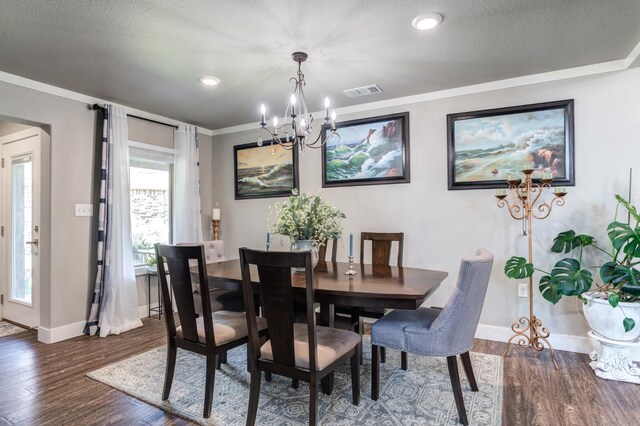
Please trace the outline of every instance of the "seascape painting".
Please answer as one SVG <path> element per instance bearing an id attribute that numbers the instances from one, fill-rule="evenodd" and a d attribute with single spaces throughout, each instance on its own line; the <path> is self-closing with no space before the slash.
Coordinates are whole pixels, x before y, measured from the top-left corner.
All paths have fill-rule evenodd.
<path id="1" fill-rule="evenodd" d="M 408 113 L 404 113 L 341 123 L 336 127 L 339 138 L 325 133 L 326 143 L 323 147 L 323 187 L 396 183 L 409 182 L 408 139 Z"/>
<path id="2" fill-rule="evenodd" d="M 506 180 L 512 174 L 520 175 L 524 164 L 534 165 L 533 179 L 540 179 L 543 173 L 552 173 L 554 184 L 573 185 L 573 101 L 561 101 L 549 103 L 483 111 L 472 113 L 454 114 L 448 115 L 449 133 L 449 189 L 497 188 L 503 187 Z"/>
<path id="3" fill-rule="evenodd" d="M 284 149 L 280 144 L 258 146 L 256 143 L 234 146 L 235 170 L 235 199 L 262 198 L 288 196 L 294 188 L 298 188 L 297 161 L 297 151 Z"/>

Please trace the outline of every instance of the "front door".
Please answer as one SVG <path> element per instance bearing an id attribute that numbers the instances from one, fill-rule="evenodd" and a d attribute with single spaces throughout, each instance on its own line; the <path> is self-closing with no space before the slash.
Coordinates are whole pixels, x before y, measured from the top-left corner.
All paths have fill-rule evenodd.
<path id="1" fill-rule="evenodd" d="M 39 295 L 40 285 L 39 238 L 40 208 L 40 161 L 41 129 L 33 128 L 2 138 L 2 196 L 3 216 L 1 232 L 2 236 L 2 287 L 3 302 L 2 316 L 7 319 L 29 327 L 38 327 L 40 320 L 40 302 Z"/>

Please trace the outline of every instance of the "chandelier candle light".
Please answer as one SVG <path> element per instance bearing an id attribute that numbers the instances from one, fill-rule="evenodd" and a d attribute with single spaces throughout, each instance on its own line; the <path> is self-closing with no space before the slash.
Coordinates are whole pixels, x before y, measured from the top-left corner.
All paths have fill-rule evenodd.
<path id="1" fill-rule="evenodd" d="M 264 140 L 270 140 L 271 145 L 279 144 L 284 148 L 290 150 L 297 146 L 301 153 L 306 148 L 319 148 L 331 138 L 335 138 L 339 141 L 340 137 L 336 130 L 336 112 L 330 109 L 330 98 L 324 98 L 324 121 L 321 125 L 317 138 L 311 142 L 308 138 L 312 132 L 312 126 L 314 119 L 313 115 L 309 113 L 303 88 L 307 84 L 301 69 L 301 65 L 309 56 L 304 52 L 294 52 L 292 56 L 293 60 L 298 63 L 297 77 L 292 77 L 288 80 L 294 84 L 294 89 L 284 113 L 285 121 L 280 124 L 276 115 L 272 120 L 272 128 L 268 127 L 266 120 L 267 108 L 263 103 L 260 107 L 261 119 L 257 142 L 258 146 L 262 146 Z M 322 133 L 326 129 L 331 131 L 325 140 L 321 141 Z"/>
<path id="2" fill-rule="evenodd" d="M 565 187 L 559 187 L 555 188 L 553 199 L 549 202 L 541 198 L 543 191 L 550 190 L 553 179 L 552 173 L 543 173 L 541 183 L 533 182 L 531 177 L 534 170 L 533 164 L 528 163 L 523 165 L 524 181 L 517 175 L 510 175 L 507 180 L 508 190 L 498 189 L 495 196 L 498 200 L 497 205 L 501 207 L 507 207 L 508 211 L 513 219 L 523 222 L 523 231 L 528 238 L 528 263 L 533 264 L 533 250 L 532 219 L 546 219 L 550 214 L 554 205 L 564 206 L 564 197 L 567 193 Z M 512 341 L 523 347 L 530 347 L 537 351 L 542 351 L 545 344 L 549 347 L 553 363 L 558 370 L 555 356 L 555 352 L 548 339 L 550 335 L 550 330 L 542 325 L 542 321 L 533 314 L 533 279 L 532 274 L 528 276 L 529 317 L 522 317 L 512 324 L 511 328 L 514 333 L 509 340 L 503 356 L 508 356 Z M 511 195 L 512 200 L 510 201 L 507 192 Z"/>

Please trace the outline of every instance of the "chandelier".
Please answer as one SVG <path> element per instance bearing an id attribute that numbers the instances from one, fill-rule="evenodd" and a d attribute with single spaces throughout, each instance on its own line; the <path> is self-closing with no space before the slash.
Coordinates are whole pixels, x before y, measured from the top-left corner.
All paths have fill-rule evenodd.
<path id="1" fill-rule="evenodd" d="M 335 111 L 330 110 L 330 102 L 328 96 L 324 101 L 324 110 L 325 114 L 324 121 L 320 127 L 318 135 L 315 140 L 310 141 L 314 119 L 313 115 L 309 113 L 303 88 L 307 84 L 301 69 L 301 65 L 309 56 L 304 52 L 294 52 L 291 56 L 294 61 L 298 63 L 297 77 L 292 77 L 288 80 L 295 85 L 284 114 L 285 119 L 283 123 L 279 125 L 277 116 L 273 116 L 272 125 L 268 126 L 266 122 L 266 108 L 263 103 L 260 108 L 261 119 L 257 142 L 258 146 L 262 146 L 264 140 L 270 141 L 271 145 L 279 144 L 284 148 L 290 150 L 296 147 L 302 152 L 306 148 L 319 148 L 329 140 L 335 138 L 339 141 L 340 136 L 337 132 L 335 123 L 336 115 Z M 327 131 L 327 136 L 322 138 L 324 131 Z"/>

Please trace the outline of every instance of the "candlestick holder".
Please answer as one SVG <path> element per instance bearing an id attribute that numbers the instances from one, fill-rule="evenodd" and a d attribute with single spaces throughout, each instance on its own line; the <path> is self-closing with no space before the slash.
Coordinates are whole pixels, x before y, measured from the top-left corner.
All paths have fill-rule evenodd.
<path id="1" fill-rule="evenodd" d="M 500 193 L 496 195 L 498 207 L 506 207 L 511 217 L 516 220 L 523 222 L 523 229 L 528 238 L 528 262 L 533 264 L 533 230 L 532 225 L 533 219 L 543 220 L 549 217 L 554 205 L 561 206 L 565 203 L 564 198 L 566 191 L 560 190 L 553 193 L 554 197 L 548 202 L 541 198 L 543 192 L 550 190 L 553 179 L 545 175 L 540 184 L 532 181 L 533 170 L 528 167 L 521 171 L 525 177 L 524 181 L 511 176 L 507 181 L 508 190 L 511 201 L 507 195 Z M 546 345 L 550 349 L 553 365 L 558 369 L 554 350 L 548 339 L 551 333 L 549 329 L 543 326 L 542 321 L 534 315 L 533 306 L 533 275 L 528 277 L 529 305 L 529 317 L 523 316 L 513 323 L 511 328 L 514 333 L 507 342 L 507 347 L 502 356 L 508 356 L 512 341 L 522 347 L 529 347 L 537 351 L 542 351 Z"/>
<path id="2" fill-rule="evenodd" d="M 353 267 L 354 263 L 354 256 L 348 256 L 349 261 L 349 265 L 348 269 L 345 273 L 345 275 L 350 276 L 356 275 L 357 274 L 357 270 L 356 272 Z"/>
<path id="3" fill-rule="evenodd" d="M 212 220 L 213 232 L 213 239 L 214 241 L 219 239 L 220 225 L 220 220 Z"/>

